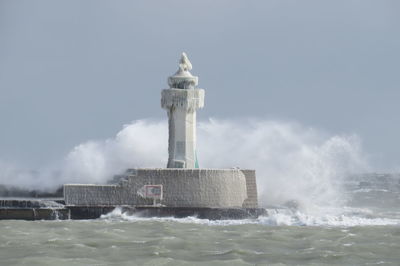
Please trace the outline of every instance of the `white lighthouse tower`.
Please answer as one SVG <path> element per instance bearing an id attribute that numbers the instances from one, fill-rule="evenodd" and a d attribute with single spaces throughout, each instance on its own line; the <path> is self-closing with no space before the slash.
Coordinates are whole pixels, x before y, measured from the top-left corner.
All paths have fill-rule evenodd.
<path id="1" fill-rule="evenodd" d="M 169 121 L 169 145 L 168 149 L 169 155 L 167 168 L 199 168 L 196 152 L 196 110 L 204 106 L 204 90 L 196 88 L 198 84 L 198 77 L 193 76 L 189 71 L 193 68 L 186 54 L 182 52 L 178 71 L 172 76 L 168 78 L 169 89 L 164 89 L 162 92 L 161 107 L 167 110 Z"/>

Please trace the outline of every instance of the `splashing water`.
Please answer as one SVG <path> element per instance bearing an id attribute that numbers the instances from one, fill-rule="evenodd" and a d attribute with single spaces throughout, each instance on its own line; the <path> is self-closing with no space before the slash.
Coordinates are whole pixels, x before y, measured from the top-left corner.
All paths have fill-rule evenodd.
<path id="1" fill-rule="evenodd" d="M 362 152 L 359 138 L 355 136 L 338 136 L 328 137 L 313 128 L 306 128 L 298 124 L 274 121 L 252 121 L 241 124 L 235 121 L 226 121 L 210 120 L 209 122 L 200 124 L 199 153 L 207 166 L 214 167 L 224 167 L 235 166 L 257 169 L 257 178 L 259 187 L 261 204 L 283 204 L 287 202 L 295 202 L 300 208 L 309 210 L 319 206 L 335 206 L 342 202 L 343 196 L 341 189 L 342 179 L 353 173 L 366 171 L 368 167 Z"/>
<path id="2" fill-rule="evenodd" d="M 313 215 L 298 211 L 294 211 L 289 209 L 268 209 L 268 216 L 261 216 L 256 219 L 224 220 L 216 220 L 200 219 L 196 217 L 177 218 L 171 217 L 154 217 L 150 218 L 137 215 L 131 215 L 123 212 L 121 208 L 116 208 L 110 213 L 101 216 L 100 220 L 109 221 L 143 222 L 147 221 L 161 222 L 171 222 L 187 224 L 197 224 L 213 226 L 247 225 L 248 224 L 272 226 L 325 226 L 340 227 L 363 226 L 397 225 L 400 225 L 400 219 L 379 217 L 369 218 L 358 215 L 354 215 L 353 210 L 338 215 L 326 214 Z M 358 210 L 362 212 L 367 210 Z"/>
<path id="3" fill-rule="evenodd" d="M 290 202 L 302 210 L 319 212 L 328 206 L 333 207 L 340 205 L 345 198 L 341 190 L 342 181 L 347 175 L 365 171 L 369 169 L 362 151 L 359 138 L 355 135 L 345 136 L 328 136 L 321 131 L 290 122 L 255 120 L 245 121 L 211 119 L 198 124 L 198 154 L 201 168 L 228 168 L 235 167 L 256 169 L 261 205 L 280 205 Z M 64 183 L 104 183 L 115 174 L 123 172 L 126 168 L 143 167 L 165 167 L 167 156 L 167 123 L 163 121 L 139 120 L 125 126 L 114 138 L 103 141 L 89 141 L 76 146 L 66 157 L 59 167 L 49 167 L 35 174 L 27 171 L 21 171 L 18 167 L 7 164 L 1 165 L 0 182 L 2 184 L 33 188 L 54 188 Z"/>

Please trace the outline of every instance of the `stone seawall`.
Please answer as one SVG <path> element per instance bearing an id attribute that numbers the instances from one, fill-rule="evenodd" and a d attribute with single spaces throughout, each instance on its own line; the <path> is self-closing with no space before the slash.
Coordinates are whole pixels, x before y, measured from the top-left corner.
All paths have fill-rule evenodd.
<path id="1" fill-rule="evenodd" d="M 257 208 L 257 189 L 255 181 L 255 170 L 227 169 L 163 169 L 132 169 L 128 171 L 129 175 L 123 176 L 118 185 L 78 185 L 70 184 L 64 186 L 64 198 L 67 205 L 85 206 L 102 205 L 110 206 L 121 205 L 150 205 L 151 201 L 141 198 L 136 192 L 145 185 L 163 185 L 163 199 L 161 203 L 168 207 L 195 207 L 218 208 Z"/>
<path id="2" fill-rule="evenodd" d="M 143 217 L 169 217 L 182 218 L 190 216 L 194 216 L 200 219 L 209 219 L 213 220 L 230 219 L 235 219 L 256 218 L 262 215 L 267 215 L 267 210 L 260 208 L 196 208 L 174 207 L 133 206 L 74 206 L 69 205 L 61 208 L 33 208 L 0 207 L 0 220 L 55 220 L 78 219 L 98 219 L 103 215 L 110 214 L 111 217 L 115 216 L 117 217 L 122 214 L 127 215 L 133 215 Z M 24 205 L 24 202 L 21 202 L 18 206 Z M 20 200 L 17 199 L 12 201 L 15 202 Z"/>
<path id="3" fill-rule="evenodd" d="M 254 170 L 244 169 L 246 170 L 241 170 L 244 175 L 245 175 L 246 179 L 247 194 L 247 198 L 244 203 L 242 207 L 249 208 L 258 208 L 258 196 L 256 179 L 256 175 L 255 170 Z"/>
<path id="4" fill-rule="evenodd" d="M 73 184 L 69 185 L 64 185 L 64 199 L 66 204 L 79 205 L 122 205 L 124 200 L 124 199 L 121 195 L 123 191 L 123 187 L 119 185 L 104 185 L 82 184 Z"/>

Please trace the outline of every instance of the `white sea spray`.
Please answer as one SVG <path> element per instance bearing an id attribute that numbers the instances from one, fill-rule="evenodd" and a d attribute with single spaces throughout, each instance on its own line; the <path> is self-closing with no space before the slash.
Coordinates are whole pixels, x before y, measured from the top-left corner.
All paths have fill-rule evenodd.
<path id="1" fill-rule="evenodd" d="M 355 135 L 329 135 L 321 130 L 286 121 L 250 119 L 209 119 L 198 124 L 198 157 L 202 168 L 228 168 L 235 167 L 256 169 L 260 202 L 262 206 L 271 205 L 281 205 L 289 202 L 305 212 L 319 212 L 327 206 L 339 206 L 344 198 L 341 185 L 344 178 L 349 174 L 363 172 L 368 169 L 368 164 L 363 152 L 360 139 Z M 167 159 L 167 121 L 139 120 L 126 125 L 112 138 L 104 140 L 91 140 L 80 144 L 73 148 L 58 165 L 47 166 L 38 171 L 25 171 L 16 165 L 4 163 L 0 165 L 0 183 L 32 189 L 53 189 L 65 183 L 103 183 L 112 178 L 114 174 L 122 173 L 126 168 L 143 167 L 165 167 Z"/>

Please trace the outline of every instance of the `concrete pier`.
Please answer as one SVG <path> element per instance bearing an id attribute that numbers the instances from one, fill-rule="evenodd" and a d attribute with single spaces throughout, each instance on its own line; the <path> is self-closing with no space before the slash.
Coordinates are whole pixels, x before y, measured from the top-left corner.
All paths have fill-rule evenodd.
<path id="1" fill-rule="evenodd" d="M 138 169 L 128 169 L 125 175 L 121 175 L 118 184 L 102 185 L 78 184 L 68 184 L 64 186 L 64 196 L 66 205 L 89 206 L 96 206 L 100 205 L 109 206 L 125 205 L 132 206 L 136 206 L 151 205 L 153 200 L 144 198 L 138 193 L 143 186 L 148 185 L 161 185 L 163 198 L 158 202 L 166 207 L 217 208 L 258 208 L 257 197 L 256 177 L 254 170 L 234 169 L 193 169 L 149 168 Z"/>
<path id="2" fill-rule="evenodd" d="M 217 220 L 222 219 L 233 219 L 256 218 L 261 215 L 267 215 L 266 209 L 260 208 L 229 208 L 185 207 L 140 206 L 124 206 L 96 205 L 78 206 L 61 204 L 63 201 L 57 202 L 57 207 L 46 207 L 39 201 L 50 202 L 50 199 L 31 199 L 0 199 L 0 220 L 54 220 L 79 219 L 96 219 L 113 211 L 117 208 L 122 212 L 131 215 L 141 217 L 167 217 L 182 218 L 191 216 L 203 219 Z"/>
<path id="3" fill-rule="evenodd" d="M 70 218 L 70 210 L 66 208 L 59 209 L 41 208 L 0 208 L 0 220 L 59 220 L 64 220 Z"/>
<path id="4" fill-rule="evenodd" d="M 178 208 L 170 207 L 137 206 L 134 207 L 130 206 L 118 206 L 114 207 L 106 206 L 66 206 L 70 211 L 71 219 L 95 219 L 100 217 L 101 215 L 109 213 L 116 208 L 120 208 L 123 213 L 140 217 L 172 217 L 177 218 L 192 217 L 196 217 L 200 219 L 218 220 L 231 219 L 235 219 L 258 218 L 259 216 L 268 214 L 264 208 L 186 208 L 182 207 Z"/>

